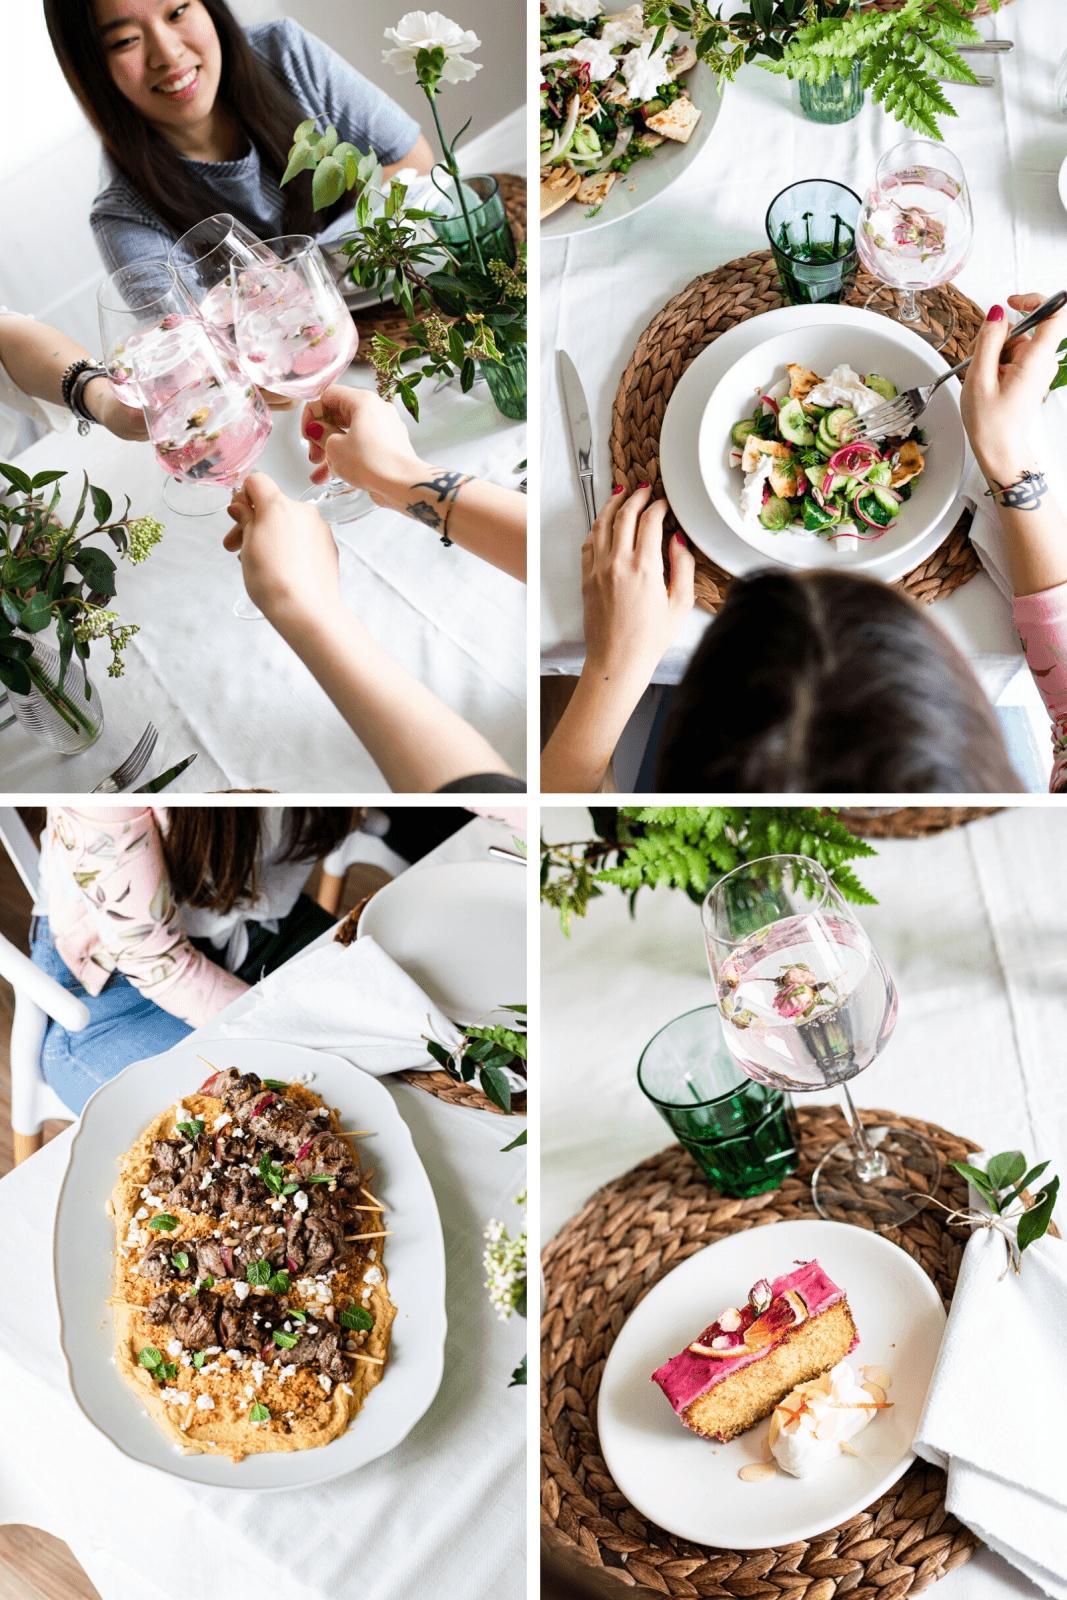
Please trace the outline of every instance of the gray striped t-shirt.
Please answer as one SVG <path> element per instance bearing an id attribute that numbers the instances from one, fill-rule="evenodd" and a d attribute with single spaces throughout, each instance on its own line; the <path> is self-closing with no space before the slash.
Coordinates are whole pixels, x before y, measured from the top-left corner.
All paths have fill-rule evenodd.
<path id="1" fill-rule="evenodd" d="M 397 161 L 414 148 L 421 127 L 390 98 L 329 47 L 289 18 L 253 26 L 245 30 L 250 46 L 271 71 L 284 82 L 308 116 L 314 116 L 321 132 L 329 122 L 338 130 L 339 137 L 363 151 L 373 149 L 384 166 Z M 104 155 L 113 179 L 94 201 L 90 221 L 98 247 L 109 272 L 132 261 L 166 259 L 177 236 Z M 186 164 L 195 180 L 213 197 L 210 209 L 232 213 L 262 239 L 280 235 L 285 197 L 275 178 L 263 169 L 254 144 L 247 155 L 236 161 L 213 163 L 189 160 Z M 322 243 L 352 225 L 346 216 L 316 235 Z"/>

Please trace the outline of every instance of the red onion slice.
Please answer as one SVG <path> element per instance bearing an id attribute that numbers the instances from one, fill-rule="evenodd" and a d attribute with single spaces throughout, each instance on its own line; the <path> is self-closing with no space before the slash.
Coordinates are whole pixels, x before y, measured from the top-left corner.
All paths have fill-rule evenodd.
<path id="1" fill-rule="evenodd" d="M 251 1115 L 258 1116 L 264 1109 L 268 1105 L 278 1098 L 274 1093 L 269 1094 L 255 1106 Z"/>
<path id="2" fill-rule="evenodd" d="M 219 1248 L 221 1257 L 231 1277 L 235 1275 L 232 1247 L 221 1244 Z"/>

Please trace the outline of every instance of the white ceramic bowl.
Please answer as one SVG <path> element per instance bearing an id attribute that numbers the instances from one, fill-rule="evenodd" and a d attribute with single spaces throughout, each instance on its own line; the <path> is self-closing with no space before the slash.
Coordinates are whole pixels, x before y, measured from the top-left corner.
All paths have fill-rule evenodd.
<path id="1" fill-rule="evenodd" d="M 744 522 L 740 511 L 741 471 L 728 465 L 734 424 L 752 415 L 758 391 L 765 392 L 786 375 L 787 363 L 796 362 L 824 378 L 839 364 L 846 363 L 862 376 L 877 372 L 894 383 L 899 391 L 932 382 L 948 368 L 941 355 L 916 336 L 901 340 L 901 328 L 890 324 L 885 333 L 871 326 L 870 319 L 858 316 L 853 326 L 844 307 L 845 319 L 839 324 L 804 327 L 773 337 L 746 353 L 723 375 L 710 396 L 700 428 L 698 452 L 701 477 L 717 513 L 735 534 L 774 564 L 795 568 L 823 567 L 858 570 L 915 546 L 949 509 L 959 489 L 964 467 L 966 439 L 959 408 L 959 384 L 953 379 L 938 390 L 919 422 L 927 435 L 926 467 L 909 500 L 901 505 L 894 527 L 877 539 L 862 542 L 856 551 L 840 551 L 827 539 L 790 529 L 777 534 L 757 522 Z"/>
<path id="2" fill-rule="evenodd" d="M 715 76 L 705 64 L 699 62 L 683 76 L 692 100 L 702 115 L 688 142 L 667 141 L 657 148 L 652 158 L 636 161 L 628 174 L 621 175 L 595 216 L 588 216 L 589 208 L 572 200 L 553 213 L 540 225 L 542 238 L 559 238 L 595 230 L 633 214 L 665 191 L 687 170 L 705 145 L 721 109 L 722 99 Z M 632 0 L 605 0 L 603 14 L 611 15 L 627 9 Z"/>

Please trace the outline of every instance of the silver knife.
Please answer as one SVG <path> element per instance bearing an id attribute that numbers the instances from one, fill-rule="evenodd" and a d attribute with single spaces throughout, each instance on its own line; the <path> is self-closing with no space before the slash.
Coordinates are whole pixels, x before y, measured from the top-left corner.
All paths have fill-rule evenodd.
<path id="1" fill-rule="evenodd" d="M 596 514 L 593 489 L 592 430 L 588 407 L 582 385 L 573 363 L 565 351 L 559 350 L 558 355 L 559 380 L 572 448 L 575 455 L 588 527 L 590 531 Z"/>
<path id="2" fill-rule="evenodd" d="M 955 83 L 961 88 L 976 86 L 983 87 L 994 87 L 997 80 L 991 76 L 976 74 L 973 84 L 937 75 L 937 81 L 947 83 Z"/>
<path id="3" fill-rule="evenodd" d="M 1013 40 L 992 39 L 973 43 L 958 43 L 955 47 L 959 52 L 988 53 L 994 52 L 1001 53 L 1011 52 L 1014 48 Z"/>

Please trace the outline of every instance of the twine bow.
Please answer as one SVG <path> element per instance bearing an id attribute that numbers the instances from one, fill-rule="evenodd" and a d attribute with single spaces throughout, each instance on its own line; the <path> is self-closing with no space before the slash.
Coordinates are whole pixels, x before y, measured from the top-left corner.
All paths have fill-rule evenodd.
<path id="1" fill-rule="evenodd" d="M 1009 1268 L 1013 1266 L 1016 1276 L 1021 1272 L 1021 1252 L 1018 1246 L 1017 1239 L 1004 1224 L 1017 1222 L 1029 1209 L 1024 1203 L 1018 1211 L 998 1215 L 981 1211 L 971 1207 L 955 1209 L 931 1196 L 925 1196 L 918 1192 L 908 1198 L 925 1198 L 928 1204 L 933 1204 L 946 1213 L 948 1222 L 964 1221 L 973 1223 L 982 1228 L 998 1232 L 1003 1236 L 1008 1247 L 1008 1263 L 998 1279 L 1002 1281 Z M 1040 1202 L 1044 1197 L 1046 1191 L 1041 1191 L 1034 1203 Z"/>

